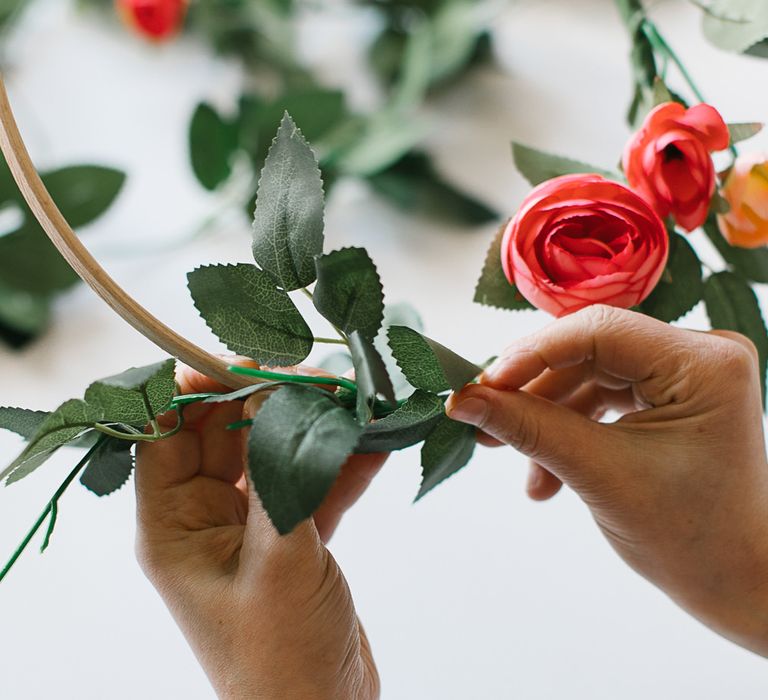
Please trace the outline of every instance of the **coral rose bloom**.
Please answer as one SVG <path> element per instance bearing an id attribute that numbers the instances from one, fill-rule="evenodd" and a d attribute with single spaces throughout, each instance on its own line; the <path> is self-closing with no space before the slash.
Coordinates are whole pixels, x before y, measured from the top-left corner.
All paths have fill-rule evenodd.
<path id="1" fill-rule="evenodd" d="M 724 236 L 732 245 L 748 248 L 754 248 L 768 244 L 768 154 L 745 154 L 737 159 L 726 180 L 721 193 L 730 205 L 730 212 L 717 217 L 720 230 Z"/>
<path id="2" fill-rule="evenodd" d="M 161 41 L 168 38 L 176 33 L 182 24 L 187 10 L 188 0 L 116 0 L 116 6 L 118 13 L 126 25 L 152 40 Z"/>
<path id="3" fill-rule="evenodd" d="M 700 104 L 687 109 L 679 103 L 671 102 L 659 105 L 649 113 L 642 126 L 625 147 L 622 163 L 629 185 L 649 202 L 662 219 L 672 215 L 677 224 L 689 232 L 703 224 L 706 219 L 710 201 L 715 189 L 715 172 L 710 153 L 727 148 L 730 140 L 728 129 L 720 114 L 710 105 Z"/>
<path id="4" fill-rule="evenodd" d="M 643 199 L 622 185 L 593 174 L 561 176 L 541 184 L 532 191 L 505 230 L 501 251 L 503 269 L 508 280 L 517 286 L 520 293 L 536 307 L 559 317 L 594 304 L 604 304 L 625 308 L 637 305 L 649 295 L 659 280 L 667 261 L 669 245 L 668 234 L 660 218 Z"/>

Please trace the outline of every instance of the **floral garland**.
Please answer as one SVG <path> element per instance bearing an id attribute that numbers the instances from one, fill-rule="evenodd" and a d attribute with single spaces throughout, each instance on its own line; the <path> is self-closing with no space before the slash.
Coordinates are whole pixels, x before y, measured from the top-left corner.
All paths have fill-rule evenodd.
<path id="1" fill-rule="evenodd" d="M 27 446 L 0 475 L 9 485 L 29 475 L 62 447 L 87 448 L 0 574 L 1 581 L 47 520 L 43 549 L 47 548 L 57 520 L 60 497 L 76 478 L 100 497 L 118 490 L 131 477 L 133 444 L 168 439 L 184 427 L 184 411 L 189 404 L 241 401 L 258 391 L 270 393 L 255 418 L 228 426 L 230 430 L 248 430 L 248 472 L 276 529 L 285 534 L 316 511 L 350 454 L 400 450 L 421 444 L 422 482 L 417 499 L 465 466 L 473 456 L 475 428 L 449 419 L 443 407 L 448 394 L 475 380 L 483 369 L 422 334 L 417 315 L 410 307 L 387 307 L 376 266 L 362 247 L 324 252 L 324 190 L 318 159 L 291 117 L 286 113 L 264 160 L 256 198 L 252 246 L 254 264 L 201 266 L 188 274 L 188 287 L 196 307 L 220 342 L 253 362 L 230 367 L 233 373 L 250 376 L 257 384 L 230 393 L 177 395 L 173 359 L 93 382 L 81 398 L 71 399 L 51 412 L 0 407 L 0 426 L 26 438 Z M 623 150 L 622 175 L 514 144 L 515 164 L 535 187 L 491 245 L 476 291 L 477 302 L 513 310 L 537 307 L 559 317 L 597 303 L 632 308 L 665 321 L 674 321 L 703 300 L 714 327 L 742 332 L 755 342 L 765 378 L 768 334 L 751 284 L 768 281 L 768 226 L 766 158 L 758 154 L 739 155 L 727 170 L 717 174 L 711 154 L 728 150 L 736 156 L 736 143 L 759 132 L 761 124 L 726 124 L 716 108 L 702 102 L 689 107 L 667 88 L 662 75 L 639 79 L 633 109 L 637 117 L 649 94 L 655 103 Z M 301 363 L 316 344 L 340 345 L 356 379 L 343 376 L 344 366 L 325 376 L 298 375 L 278 368 Z M 652 35 L 650 61 L 671 50 L 645 14 L 627 17 L 635 41 L 644 45 Z M 686 234 L 701 227 L 723 257 L 724 269 L 707 273 Z M 292 295 L 306 294 L 331 333 L 318 336 L 293 302 Z M 175 410 L 176 426 L 163 430 L 157 416 Z M 290 446 L 312 443 L 312 456 Z"/>

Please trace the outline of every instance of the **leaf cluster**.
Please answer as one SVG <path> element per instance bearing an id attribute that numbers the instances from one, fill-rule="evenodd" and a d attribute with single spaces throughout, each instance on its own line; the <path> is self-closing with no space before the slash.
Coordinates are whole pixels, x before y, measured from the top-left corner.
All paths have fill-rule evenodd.
<path id="1" fill-rule="evenodd" d="M 317 343 L 334 343 L 345 347 L 342 366 L 351 366 L 356 380 L 321 380 L 341 384 L 334 392 L 318 385 L 290 382 L 290 376 L 270 393 L 249 429 L 249 469 L 252 482 L 277 530 L 287 534 L 319 506 L 350 454 L 404 449 L 423 441 L 422 462 L 424 481 L 419 497 L 467 463 L 474 447 L 474 432 L 447 419 L 443 408 L 446 393 L 473 380 L 482 369 L 411 328 L 396 323 L 403 319 L 419 325 L 416 315 L 402 306 L 387 308 L 380 276 L 369 254 L 363 248 L 347 248 L 328 252 L 324 250 L 324 186 L 316 156 L 292 118 L 286 113 L 264 159 L 256 199 L 252 244 L 253 264 L 203 266 L 189 273 L 189 290 L 204 320 L 224 345 L 268 368 L 301 364 Z M 309 297 L 317 314 L 338 338 L 317 337 L 291 297 L 297 291 Z M 259 377 L 278 376 L 271 371 L 257 370 Z"/>
<path id="2" fill-rule="evenodd" d="M 28 207 L 13 179 L 5 161 L 0 157 L 0 210 L 4 224 L 0 229 L 0 339 L 12 347 L 22 347 L 44 331 L 49 323 L 52 301 L 79 281 L 77 275 L 52 244 Z M 125 174 L 115 169 L 93 165 L 74 165 L 41 173 L 42 180 L 64 216 L 76 230 L 86 226 L 104 214 L 118 195 L 125 181 Z"/>

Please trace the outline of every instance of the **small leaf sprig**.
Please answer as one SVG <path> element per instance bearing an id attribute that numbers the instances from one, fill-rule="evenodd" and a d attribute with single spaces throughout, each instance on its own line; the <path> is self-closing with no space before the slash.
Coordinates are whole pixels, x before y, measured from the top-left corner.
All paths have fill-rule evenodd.
<path id="1" fill-rule="evenodd" d="M 348 458 L 355 453 L 390 452 L 421 444 L 422 482 L 417 499 L 470 462 L 475 446 L 475 429 L 447 418 L 444 405 L 449 391 L 466 385 L 483 370 L 420 332 L 419 316 L 407 305 L 385 305 L 382 283 L 374 263 L 365 249 L 352 247 L 324 253 L 324 188 L 315 154 L 291 117 L 286 112 L 266 158 L 259 185 L 253 228 L 252 251 L 255 263 L 204 265 L 188 273 L 188 285 L 194 304 L 211 330 L 228 349 L 253 360 L 259 367 L 231 366 L 231 372 L 250 376 L 258 383 L 229 393 L 180 395 L 174 379 L 174 358 L 93 382 L 80 399 L 69 399 L 52 412 L 0 407 L 0 426 L 27 439 L 27 446 L 0 475 L 10 485 L 31 474 L 64 446 L 87 450 L 58 488 L 0 574 L 0 582 L 48 519 L 42 550 L 48 546 L 57 521 L 60 498 L 79 474 L 81 483 L 100 497 L 112 493 L 126 483 L 133 468 L 132 446 L 170 438 L 183 429 L 185 407 L 200 402 L 242 401 L 256 392 L 269 392 L 255 418 L 228 426 L 249 431 L 247 457 L 250 479 L 277 531 L 287 533 L 318 508 Z M 314 376 L 290 373 L 279 368 L 302 363 L 318 342 L 344 348 L 330 359 L 335 366 L 354 369 L 354 379 L 340 375 Z M 290 295 L 306 295 L 337 337 L 316 336 Z M 164 431 L 157 416 L 175 410 L 177 424 Z"/>

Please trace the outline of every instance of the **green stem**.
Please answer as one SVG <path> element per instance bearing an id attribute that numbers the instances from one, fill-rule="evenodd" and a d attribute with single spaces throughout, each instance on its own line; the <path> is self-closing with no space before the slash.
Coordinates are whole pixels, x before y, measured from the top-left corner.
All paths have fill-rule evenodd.
<path id="1" fill-rule="evenodd" d="M 707 101 L 703 93 L 699 88 L 684 63 L 659 31 L 656 25 L 645 16 L 641 25 L 646 36 L 653 46 L 658 50 L 675 65 L 686 83 L 696 98 L 701 103 L 706 103 Z M 734 158 L 737 158 L 739 154 L 736 146 L 731 142 L 729 149 Z"/>
<path id="2" fill-rule="evenodd" d="M 314 341 L 320 343 L 330 344 L 347 345 L 347 341 L 345 339 L 341 339 L 318 337 L 314 337 Z"/>
<path id="3" fill-rule="evenodd" d="M 355 382 L 341 377 L 327 377 L 317 376 L 295 375 L 256 369 L 252 368 L 235 366 L 230 366 L 228 369 L 234 373 L 269 380 L 282 381 L 303 384 L 317 384 L 343 387 L 351 391 L 357 391 L 357 386 Z"/>
<path id="4" fill-rule="evenodd" d="M 103 442 L 103 437 L 92 447 L 88 451 L 72 470 L 56 491 L 26 536 L 17 548 L 0 573 L 0 583 L 4 579 L 42 525 L 49 513 L 51 513 L 52 522 L 49 526 L 41 551 L 48 545 L 55 521 L 58 508 L 58 501 L 71 483 L 84 467 Z"/>

